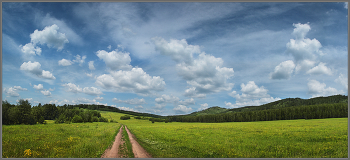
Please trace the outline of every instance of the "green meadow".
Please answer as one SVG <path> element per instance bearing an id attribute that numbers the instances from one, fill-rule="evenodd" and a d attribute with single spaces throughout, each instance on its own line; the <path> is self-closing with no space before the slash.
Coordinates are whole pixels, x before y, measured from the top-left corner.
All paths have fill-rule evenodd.
<path id="1" fill-rule="evenodd" d="M 48 124 L 24 125 L 2 125 L 2 157 L 5 158 L 75 158 L 99 158 L 105 150 L 114 140 L 114 138 L 120 126 L 118 123 L 106 123 L 102 122 L 86 123 L 56 124 L 52 121 L 48 121 Z"/>
<path id="2" fill-rule="evenodd" d="M 348 118 L 339 118 L 321 119 L 303 120 L 305 119 L 295 120 L 267 121 L 251 122 L 206 123 L 182 123 L 174 122 L 170 123 L 158 122 L 152 123 L 146 120 L 136 120 L 132 118 L 129 120 L 119 120 L 119 122 L 125 124 L 129 129 L 137 138 L 139 143 L 155 158 L 253 158 L 348 158 Z M 116 114 L 117 118 L 121 114 Z"/>
<path id="3" fill-rule="evenodd" d="M 327 119 L 264 121 L 248 122 L 206 123 L 188 123 L 172 122 L 170 123 L 158 122 L 153 123 L 146 119 L 136 119 L 132 116 L 127 120 L 119 120 L 124 114 L 114 112 L 100 111 L 102 116 L 114 121 L 113 123 L 106 123 L 100 122 L 86 123 L 54 124 L 53 121 L 48 121 L 48 124 L 26 125 L 2 125 L 2 148 L 3 158 L 10 157 L 22 158 L 26 157 L 69 158 L 99 158 L 114 139 L 121 124 L 126 125 L 131 132 L 136 136 L 138 142 L 155 158 L 348 158 L 348 118 L 331 118 Z"/>

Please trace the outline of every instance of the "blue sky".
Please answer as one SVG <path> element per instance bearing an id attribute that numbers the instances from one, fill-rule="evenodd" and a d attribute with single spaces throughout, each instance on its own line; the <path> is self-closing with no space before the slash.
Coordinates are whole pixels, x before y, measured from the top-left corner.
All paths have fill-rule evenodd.
<path id="1" fill-rule="evenodd" d="M 27 99 L 33 105 L 51 103 L 58 105 L 69 104 L 100 104 L 112 106 L 122 109 L 164 115 L 186 114 L 214 106 L 233 108 L 251 105 L 259 105 L 282 99 L 299 97 L 306 99 L 313 97 L 339 94 L 348 95 L 348 45 L 348 12 L 347 3 L 191 3 L 14 3 L 2 2 L 2 99 L 14 104 L 19 99 Z"/>

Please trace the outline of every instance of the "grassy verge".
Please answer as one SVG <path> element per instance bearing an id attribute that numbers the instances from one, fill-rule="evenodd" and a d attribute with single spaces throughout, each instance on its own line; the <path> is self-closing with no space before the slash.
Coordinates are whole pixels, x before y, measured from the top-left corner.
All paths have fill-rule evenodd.
<path id="1" fill-rule="evenodd" d="M 127 157 L 128 158 L 134 158 L 134 155 L 132 150 L 132 146 L 130 142 L 129 137 L 125 128 L 125 126 L 123 126 L 122 139 L 124 142 L 124 144 L 122 144 L 121 149 L 121 153 Z"/>
<path id="2" fill-rule="evenodd" d="M 52 124 L 54 123 L 31 125 L 2 125 L 2 157 L 5 158 L 28 158 L 26 157 L 35 158 L 99 158 L 114 138 L 120 124 L 116 123 L 111 123 L 96 122 L 92 123 L 83 123 L 61 124 Z"/>

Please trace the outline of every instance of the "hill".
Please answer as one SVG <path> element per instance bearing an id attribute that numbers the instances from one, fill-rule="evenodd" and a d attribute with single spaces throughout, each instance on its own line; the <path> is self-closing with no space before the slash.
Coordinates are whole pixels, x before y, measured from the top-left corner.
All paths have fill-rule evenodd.
<path id="1" fill-rule="evenodd" d="M 192 114 L 188 114 L 188 116 L 193 116 L 204 115 L 215 114 L 224 113 L 228 111 L 229 109 L 216 106 L 212 107 L 211 107 L 201 111 L 190 113 Z"/>

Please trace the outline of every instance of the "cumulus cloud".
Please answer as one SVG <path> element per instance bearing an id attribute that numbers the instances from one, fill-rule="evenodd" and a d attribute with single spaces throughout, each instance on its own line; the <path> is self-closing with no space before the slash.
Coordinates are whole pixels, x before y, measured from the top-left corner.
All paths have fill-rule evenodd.
<path id="1" fill-rule="evenodd" d="M 101 92 L 98 88 L 92 87 L 84 87 L 82 91 L 84 93 L 90 95 L 97 95 L 95 96 L 103 94 L 102 91 Z"/>
<path id="2" fill-rule="evenodd" d="M 107 48 L 110 50 L 111 49 L 111 45 L 110 44 Z"/>
<path id="3" fill-rule="evenodd" d="M 172 109 L 176 112 L 174 113 L 180 114 L 184 114 L 192 111 L 192 108 L 191 107 L 187 107 L 183 105 L 179 105 L 175 107 Z"/>
<path id="4" fill-rule="evenodd" d="M 28 71 L 29 72 L 41 78 L 50 79 L 54 79 L 52 80 L 56 79 L 52 74 L 51 72 L 40 69 L 41 65 L 39 62 L 34 62 L 28 61 L 30 62 L 25 62 L 20 66 L 20 70 Z"/>
<path id="5" fill-rule="evenodd" d="M 342 85 L 346 88 L 347 91 L 348 89 L 348 78 L 343 76 L 343 74 L 338 75 L 340 76 L 334 81 Z"/>
<path id="6" fill-rule="evenodd" d="M 304 38 L 308 31 L 312 28 L 307 24 L 303 24 L 297 23 L 299 24 L 293 24 L 294 27 L 296 27 L 293 32 L 292 34 L 297 38 L 295 39 L 290 39 L 290 43 L 289 41 L 286 46 L 287 48 L 287 52 L 292 54 L 296 62 L 298 62 L 305 59 L 314 60 L 316 56 L 315 54 L 323 55 L 324 54 L 320 49 L 322 46 L 320 42 L 318 40 L 314 39 Z"/>
<path id="7" fill-rule="evenodd" d="M 69 42 L 64 33 L 60 33 L 57 31 L 59 28 L 55 23 L 54 25 L 45 27 L 42 31 L 36 30 L 31 34 L 30 33 L 31 41 L 34 45 L 35 45 L 39 43 L 42 45 L 46 43 L 48 47 L 53 47 L 59 49 L 57 50 L 62 50 L 64 46 L 64 44 Z"/>
<path id="8" fill-rule="evenodd" d="M 199 111 L 204 110 L 208 108 L 208 104 L 206 103 L 200 105 L 202 106 L 196 110 Z"/>
<path id="9" fill-rule="evenodd" d="M 75 93 L 82 92 L 82 88 L 81 88 L 78 86 L 72 83 L 69 83 L 61 85 L 65 87 L 66 87 L 68 92 L 71 92 Z"/>
<path id="10" fill-rule="evenodd" d="M 13 97 L 18 97 L 19 95 L 18 91 L 25 91 L 28 89 L 24 88 L 20 87 L 22 86 L 13 86 L 15 87 L 5 88 L 4 87 L 4 91 L 8 96 Z"/>
<path id="11" fill-rule="evenodd" d="M 88 66 L 89 64 L 89 69 L 91 70 L 95 70 L 94 63 L 94 61 L 89 61 Z"/>
<path id="12" fill-rule="evenodd" d="M 123 103 L 137 105 L 144 104 L 146 103 L 144 99 L 143 98 L 141 99 L 136 98 L 132 99 L 124 100 L 120 100 L 116 98 L 113 98 L 112 101 L 118 103 Z"/>
<path id="13" fill-rule="evenodd" d="M 137 111 L 132 108 L 126 107 L 122 106 L 124 107 L 116 107 L 122 110 L 131 111 Z"/>
<path id="14" fill-rule="evenodd" d="M 181 101 L 177 102 L 181 105 L 186 105 L 184 106 L 193 105 L 195 104 L 195 100 L 192 98 L 190 99 L 186 99 L 183 101 Z"/>
<path id="15" fill-rule="evenodd" d="M 200 47 L 196 45 L 188 45 L 186 40 L 184 39 L 181 40 L 171 39 L 169 43 L 167 41 L 160 37 L 154 37 L 153 39 L 152 37 L 152 42 L 155 44 L 156 48 L 156 50 L 160 52 L 161 54 L 171 56 L 173 60 L 179 63 L 184 62 L 187 64 L 191 64 L 193 60 L 193 54 L 198 53 L 200 53 Z"/>
<path id="16" fill-rule="evenodd" d="M 224 61 L 220 58 L 217 58 L 213 56 L 200 51 L 200 47 L 196 45 L 188 45 L 185 39 L 180 40 L 176 40 L 172 39 L 168 42 L 162 38 L 158 37 L 153 37 L 152 41 L 155 45 L 155 49 L 161 53 L 161 54 L 170 56 L 173 60 L 177 62 L 176 68 L 180 76 L 187 81 L 188 84 L 193 86 L 185 91 L 184 95 L 188 97 L 205 97 L 207 93 L 211 93 L 231 90 L 233 86 L 233 83 L 227 83 L 227 79 L 231 78 L 234 72 L 232 68 L 222 67 Z M 197 59 L 193 59 L 193 54 L 199 54 Z"/>
<path id="17" fill-rule="evenodd" d="M 36 46 L 32 43 L 29 43 L 23 46 L 21 45 L 18 47 L 20 47 L 22 52 L 29 55 L 41 55 L 42 50 L 41 49 L 41 48 Z"/>
<path id="18" fill-rule="evenodd" d="M 347 9 L 348 9 L 348 2 L 344 2 L 344 8 Z"/>
<path id="19" fill-rule="evenodd" d="M 104 100 L 104 98 L 102 97 L 97 97 L 94 99 L 99 100 Z"/>
<path id="20" fill-rule="evenodd" d="M 59 60 L 58 63 L 60 66 L 67 66 L 72 65 L 73 62 L 69 60 L 65 59 L 61 59 L 63 60 Z"/>
<path id="21" fill-rule="evenodd" d="M 128 52 L 121 52 L 117 50 L 116 50 L 109 52 L 108 52 L 104 50 L 100 50 L 96 52 L 98 57 L 104 61 L 108 67 L 112 70 L 127 70 L 132 68 L 131 64 L 130 66 L 131 59 Z"/>
<path id="22" fill-rule="evenodd" d="M 245 85 L 243 82 L 241 85 L 241 90 L 242 94 L 241 95 L 234 91 L 232 93 L 228 94 L 236 99 L 236 104 L 232 104 L 231 102 L 225 102 L 225 105 L 228 107 L 241 107 L 245 106 L 254 105 L 255 106 L 264 104 L 275 101 L 280 100 L 280 98 L 274 98 L 270 96 L 267 92 L 269 91 L 263 87 L 265 86 L 258 87 L 255 83 L 254 81 L 250 81 Z"/>
<path id="23" fill-rule="evenodd" d="M 90 74 L 88 73 L 85 74 L 89 77 L 93 77 L 93 74 L 91 72 Z"/>
<path id="24" fill-rule="evenodd" d="M 153 94 L 154 91 L 160 91 L 164 90 L 165 83 L 162 78 L 158 76 L 154 76 L 152 77 L 145 72 L 144 72 L 142 68 L 132 68 L 132 70 L 130 71 L 121 71 L 123 70 L 115 71 L 111 71 L 110 74 L 104 74 L 96 78 L 96 84 L 104 88 L 109 90 L 113 90 L 119 92 L 131 92 L 136 93 L 142 95 L 149 95 Z"/>
<path id="25" fill-rule="evenodd" d="M 299 63 L 297 64 L 295 68 L 295 72 L 298 73 L 300 71 L 307 71 L 312 68 L 315 64 L 315 62 L 310 60 L 304 59 L 306 60 L 303 60 Z"/>
<path id="26" fill-rule="evenodd" d="M 37 84 L 39 85 L 34 85 L 34 87 L 33 88 L 37 90 L 43 90 L 43 84 Z"/>
<path id="27" fill-rule="evenodd" d="M 316 66 L 305 73 L 308 73 L 306 74 L 318 75 L 323 74 L 332 75 L 332 71 L 327 67 L 325 66 L 326 64 L 322 62 L 320 62 L 318 66 Z"/>
<path id="28" fill-rule="evenodd" d="M 41 93 L 46 96 L 51 96 L 51 92 L 48 90 L 42 90 Z"/>
<path id="29" fill-rule="evenodd" d="M 308 94 L 312 95 L 312 97 L 327 96 L 338 94 L 343 94 L 344 92 L 342 90 L 338 91 L 337 89 L 330 87 L 326 88 L 326 84 L 324 83 L 320 83 L 319 81 L 315 80 L 309 80 L 308 84 L 307 82 L 308 88 Z"/>
<path id="30" fill-rule="evenodd" d="M 295 65 L 293 61 L 289 60 L 287 61 L 285 61 L 281 63 L 277 66 L 275 67 L 274 72 L 273 71 L 270 75 L 270 79 L 289 79 L 295 67 Z"/>
<path id="31" fill-rule="evenodd" d="M 72 61 L 78 63 L 79 63 L 80 67 L 85 61 L 86 57 L 85 55 L 81 57 L 80 55 L 76 55 L 75 58 L 76 59 Z"/>

